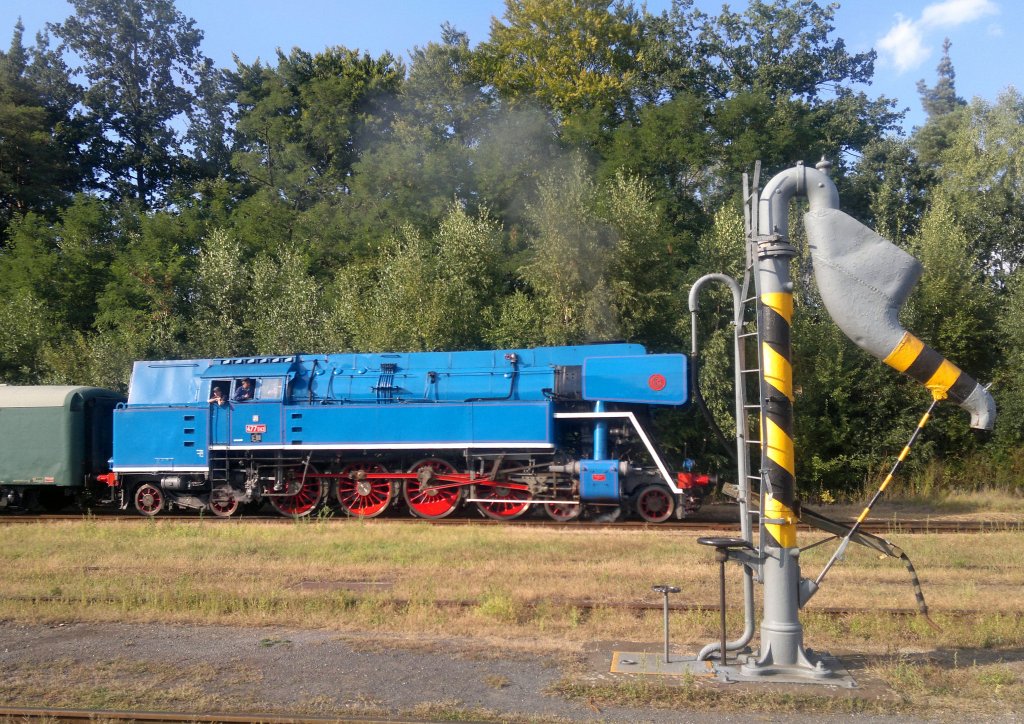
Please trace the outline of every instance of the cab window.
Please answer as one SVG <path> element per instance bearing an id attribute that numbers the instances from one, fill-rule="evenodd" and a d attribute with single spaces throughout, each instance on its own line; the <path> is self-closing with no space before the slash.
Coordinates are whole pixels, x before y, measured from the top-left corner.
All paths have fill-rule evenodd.
<path id="1" fill-rule="evenodd" d="M 221 400 L 227 401 L 229 396 L 229 391 L 231 388 L 231 380 L 212 380 L 209 389 L 208 401 L 213 402 Z"/>
<path id="2" fill-rule="evenodd" d="M 262 400 L 271 400 L 278 401 L 282 399 L 283 385 L 283 378 L 264 378 L 258 380 L 256 386 L 256 398 Z"/>

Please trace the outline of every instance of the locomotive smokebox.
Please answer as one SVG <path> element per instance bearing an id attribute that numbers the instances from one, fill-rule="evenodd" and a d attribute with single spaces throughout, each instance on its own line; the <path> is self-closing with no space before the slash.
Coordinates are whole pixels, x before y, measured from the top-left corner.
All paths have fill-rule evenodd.
<path id="1" fill-rule="evenodd" d="M 944 357 L 901 327 L 898 318 L 899 312 L 921 275 L 922 268 L 920 262 L 853 218 L 835 208 L 817 208 L 805 214 L 805 223 L 817 286 L 829 314 L 844 333 L 860 347 L 885 363 L 924 384 L 936 399 L 950 399 L 971 414 L 971 427 L 988 430 L 993 428 L 996 412 L 994 401 L 986 389 Z"/>

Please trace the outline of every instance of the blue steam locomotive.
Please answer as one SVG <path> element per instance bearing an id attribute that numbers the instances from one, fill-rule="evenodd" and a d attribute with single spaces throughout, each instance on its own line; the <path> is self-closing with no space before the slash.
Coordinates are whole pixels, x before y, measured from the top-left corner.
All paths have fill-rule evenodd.
<path id="1" fill-rule="evenodd" d="M 583 509 L 632 510 L 644 520 L 658 522 L 696 510 L 712 480 L 684 462 L 682 471 L 671 471 L 649 430 L 650 412 L 656 406 L 682 406 L 689 401 L 687 358 L 681 354 L 648 354 L 641 344 L 608 344 L 491 351 L 266 356 L 134 363 L 128 398 L 113 410 L 111 472 L 90 476 L 118 502 L 148 516 L 171 506 L 203 510 L 229 517 L 242 507 L 268 503 L 284 516 L 305 517 L 327 502 L 349 515 L 371 519 L 399 506 L 421 518 L 442 518 L 471 503 L 486 517 L 510 521 L 539 506 L 552 519 L 563 521 L 578 517 Z"/>

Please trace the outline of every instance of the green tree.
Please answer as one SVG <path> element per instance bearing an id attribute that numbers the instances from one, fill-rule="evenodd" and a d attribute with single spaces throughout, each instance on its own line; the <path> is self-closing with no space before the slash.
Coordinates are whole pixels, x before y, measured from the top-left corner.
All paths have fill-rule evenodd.
<path id="1" fill-rule="evenodd" d="M 336 345 L 363 351 L 412 351 L 474 348 L 482 345 L 486 319 L 494 318 L 492 307 L 499 287 L 498 268 L 502 249 L 500 227 L 484 212 L 471 217 L 459 204 L 453 204 L 430 237 L 410 225 L 403 227 L 400 234 L 384 245 L 377 260 L 347 267 L 337 278 L 332 295 L 335 300 L 330 328 L 337 330 Z"/>
<path id="2" fill-rule="evenodd" d="M 939 189 L 949 198 L 959 224 L 971 241 L 972 256 L 999 283 L 1016 269 L 1024 258 L 1024 178 L 1024 99 L 1018 91 L 1010 87 L 993 103 L 976 100 L 964 109 L 950 138 L 950 146 L 941 154 L 941 166 L 937 171 Z"/>
<path id="3" fill-rule="evenodd" d="M 39 359 L 45 344 L 52 336 L 53 322 L 45 305 L 30 289 L 22 288 L 7 293 L 0 302 L 0 382 L 7 384 L 30 384 L 39 382 Z"/>
<path id="4" fill-rule="evenodd" d="M 322 294 L 318 282 L 309 272 L 309 259 L 300 251 L 292 247 L 283 247 L 276 255 L 261 254 L 252 261 L 251 282 L 245 314 L 245 324 L 256 352 L 261 354 L 315 352 L 324 351 L 326 335 Z"/>
<path id="5" fill-rule="evenodd" d="M 43 47 L 28 49 L 22 43 L 24 29 L 20 21 L 16 24 L 8 52 L 0 52 L 0 145 L 0 242 L 4 237 L 7 227 L 14 216 L 33 211 L 53 218 L 57 210 L 70 201 L 71 196 L 82 184 L 75 145 L 75 131 L 80 129 L 71 114 L 78 97 L 67 78 L 66 68 Z M 50 82 L 50 75 L 63 81 L 60 86 Z"/>
<path id="6" fill-rule="evenodd" d="M 660 345 L 669 344 L 675 319 L 671 307 L 674 297 L 669 291 L 676 271 L 650 184 L 621 172 L 601 184 L 595 181 L 583 160 L 577 156 L 564 165 L 545 174 L 539 182 L 536 201 L 527 207 L 529 230 L 520 276 L 533 300 L 533 320 L 527 316 L 522 296 L 513 296 L 506 303 L 498 323 L 497 337 L 514 338 L 513 324 L 525 324 L 528 329 L 540 329 L 540 338 L 523 342 L 562 344 L 622 338 Z"/>
<path id="7" fill-rule="evenodd" d="M 194 22 L 176 10 L 172 0 L 70 0 L 76 14 L 59 23 L 47 26 L 82 62 L 77 69 L 90 81 L 82 100 L 88 116 L 99 128 L 93 139 L 94 153 L 99 160 L 100 172 L 96 180 L 99 187 L 119 198 L 134 199 L 148 206 L 160 202 L 169 186 L 179 177 L 183 160 L 181 135 L 174 127 L 175 120 L 192 111 L 195 100 L 192 88 L 196 72 L 204 63 L 199 47 L 203 35 Z"/>
<path id="8" fill-rule="evenodd" d="M 237 239 L 227 230 L 218 228 L 207 235 L 200 248 L 194 277 L 188 333 L 191 353 L 201 357 L 236 356 L 256 353 L 256 349 L 246 323 L 247 299 L 252 283 L 250 266 Z"/>
<path id="9" fill-rule="evenodd" d="M 947 37 L 943 45 L 943 55 L 936 69 L 938 77 L 935 86 L 929 88 L 922 79 L 917 83 L 917 90 L 927 117 L 926 123 L 914 132 L 913 143 L 921 165 L 931 173 L 929 181 L 934 183 L 934 173 L 942 163 L 942 155 L 950 146 L 956 130 L 963 122 L 963 115 L 967 102 L 957 95 L 955 85 L 955 70 L 949 54 L 951 43 Z"/>
<path id="10" fill-rule="evenodd" d="M 477 52 L 483 75 L 494 85 L 500 96 L 513 104 L 538 103 L 553 110 L 564 131 L 581 140 L 597 140 L 622 117 L 632 111 L 634 100 L 632 90 L 640 41 L 640 17 L 630 2 L 601 0 L 506 0 L 504 19 L 493 18 L 489 39 L 478 47 Z"/>
<path id="11" fill-rule="evenodd" d="M 388 104 L 400 86 L 406 72 L 403 64 L 388 53 L 376 58 L 337 45 L 314 55 L 296 48 L 288 56 L 279 50 L 276 69 L 262 64 L 259 60 L 248 66 L 236 60 L 237 69 L 229 74 L 229 86 L 238 105 L 236 147 L 231 164 L 256 188 L 298 210 L 308 209 L 322 199 L 337 199 L 348 192 L 353 166 L 360 156 L 359 140 L 365 135 L 389 125 Z"/>
<path id="12" fill-rule="evenodd" d="M 901 115 L 893 111 L 895 103 L 883 97 L 872 99 L 854 87 L 870 82 L 874 69 L 875 52 L 850 54 L 842 39 L 831 39 L 836 6 L 801 0 L 754 1 L 741 14 L 726 7 L 715 17 L 693 10 L 693 2 L 681 0 L 660 16 L 649 20 L 645 56 L 650 58 L 648 83 L 656 84 L 648 93 L 668 96 L 687 95 L 708 99 L 708 120 L 726 168 L 744 168 L 761 158 L 770 168 L 807 155 L 827 154 L 842 172 L 846 151 L 862 149 L 869 141 L 897 128 Z"/>
<path id="13" fill-rule="evenodd" d="M 996 439 L 1004 449 L 1017 450 L 1018 456 L 1024 441 L 1024 267 L 1018 266 L 1006 281 L 1006 295 L 999 311 L 998 326 L 1000 337 L 999 343 L 1004 352 L 1002 361 L 995 373 L 993 390 L 999 409 L 999 418 L 996 428 Z"/>
<path id="14" fill-rule="evenodd" d="M 446 24 L 442 29 L 441 41 L 414 48 L 409 73 L 396 100 L 394 119 L 385 133 L 376 137 L 353 168 L 352 192 L 342 203 L 352 225 L 350 235 L 379 242 L 392 235 L 405 223 L 426 230 L 444 216 L 454 199 L 469 204 L 480 203 L 480 190 L 473 177 L 482 134 L 490 114 L 492 102 L 474 68 L 467 35 Z"/>

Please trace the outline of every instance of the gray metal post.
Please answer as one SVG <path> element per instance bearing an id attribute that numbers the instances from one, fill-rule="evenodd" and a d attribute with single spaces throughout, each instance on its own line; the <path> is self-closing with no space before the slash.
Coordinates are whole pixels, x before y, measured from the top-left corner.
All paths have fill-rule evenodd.
<path id="1" fill-rule="evenodd" d="M 666 664 L 670 662 L 669 641 L 669 593 L 680 593 L 680 588 L 674 586 L 661 584 L 653 586 L 652 590 L 663 594 L 664 649 L 664 660 Z"/>

